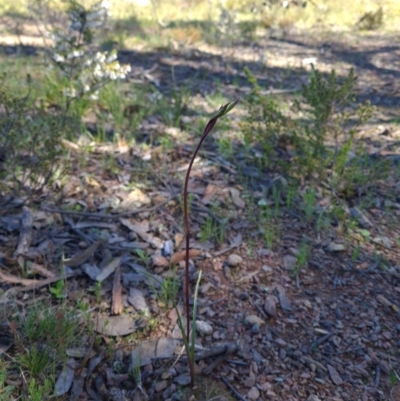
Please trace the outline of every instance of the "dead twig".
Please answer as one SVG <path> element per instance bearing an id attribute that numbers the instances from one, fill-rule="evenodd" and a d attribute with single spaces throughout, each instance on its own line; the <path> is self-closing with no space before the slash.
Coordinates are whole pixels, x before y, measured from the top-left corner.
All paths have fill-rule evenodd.
<path id="1" fill-rule="evenodd" d="M 39 282 L 31 284 L 26 287 L 18 289 L 19 292 L 24 292 L 36 290 L 42 287 L 53 283 L 61 280 L 65 280 L 76 276 L 82 273 L 79 269 L 75 271 L 67 274 L 61 275 L 47 279 L 39 281 Z"/>
<path id="2" fill-rule="evenodd" d="M 176 194 L 171 197 L 161 202 L 156 205 L 151 207 L 141 208 L 121 213 L 107 215 L 102 213 L 79 212 L 75 211 L 70 211 L 51 207 L 47 206 L 41 206 L 41 210 L 46 211 L 52 213 L 56 213 L 75 216 L 80 217 L 84 217 L 100 219 L 118 219 L 122 217 L 129 217 L 138 214 L 146 212 L 151 212 L 156 210 L 179 196 L 179 194 Z"/>
<path id="3" fill-rule="evenodd" d="M 202 372 L 207 375 L 212 373 L 212 371 L 222 363 L 227 360 L 229 356 L 235 352 L 237 348 L 236 344 L 232 343 L 225 345 L 225 347 L 224 354 L 205 368 Z M 197 356 L 196 354 L 195 360 L 197 360 Z"/>
<path id="4" fill-rule="evenodd" d="M 226 385 L 231 392 L 238 400 L 243 401 L 247 401 L 246 398 L 243 397 L 230 383 L 225 377 L 221 377 L 222 382 Z"/>

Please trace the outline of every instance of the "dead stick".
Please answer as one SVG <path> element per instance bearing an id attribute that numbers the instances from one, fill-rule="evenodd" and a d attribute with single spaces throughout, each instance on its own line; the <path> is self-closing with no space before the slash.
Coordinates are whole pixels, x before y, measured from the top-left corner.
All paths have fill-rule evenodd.
<path id="1" fill-rule="evenodd" d="M 247 401 L 230 383 L 225 377 L 221 377 L 222 382 L 224 383 L 233 394 L 235 397 L 241 401 Z"/>
<path id="2" fill-rule="evenodd" d="M 126 212 L 115 214 L 110 214 L 108 215 L 100 213 L 80 212 L 53 208 L 46 206 L 42 206 L 40 210 L 46 211 L 52 213 L 57 213 L 76 216 L 81 217 L 95 218 L 102 219 L 118 219 L 122 217 L 128 217 L 137 214 L 146 212 L 150 212 L 156 210 L 169 202 L 174 199 L 179 195 L 177 194 L 170 198 L 163 201 L 154 206 L 147 208 L 141 208 Z"/>
<path id="3" fill-rule="evenodd" d="M 71 273 L 66 274 L 55 277 L 49 278 L 27 286 L 18 290 L 20 292 L 25 292 L 35 290 L 47 285 L 48 285 L 61 280 L 65 280 L 78 275 L 82 272 L 78 270 Z"/>

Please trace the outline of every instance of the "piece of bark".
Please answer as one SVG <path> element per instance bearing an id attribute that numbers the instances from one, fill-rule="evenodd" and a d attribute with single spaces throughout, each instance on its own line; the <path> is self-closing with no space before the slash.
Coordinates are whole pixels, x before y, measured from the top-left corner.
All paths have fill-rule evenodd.
<path id="1" fill-rule="evenodd" d="M 112 297 L 112 314 L 117 315 L 118 315 L 122 312 L 123 308 L 122 297 L 122 291 L 121 280 L 120 267 L 118 266 L 115 271 L 113 284 Z"/>
<path id="2" fill-rule="evenodd" d="M 33 221 L 31 212 L 28 207 L 25 206 L 22 208 L 23 212 L 22 211 L 21 228 L 17 248 L 14 254 L 14 258 L 21 255 L 25 255 L 28 251 L 31 243 L 32 237 L 32 223 Z"/>
<path id="3" fill-rule="evenodd" d="M 103 242 L 103 240 L 100 240 L 95 242 L 89 247 L 85 250 L 72 258 L 64 261 L 63 263 L 65 266 L 72 267 L 76 267 L 81 265 L 86 262 L 88 258 L 92 256 L 97 249 Z"/>

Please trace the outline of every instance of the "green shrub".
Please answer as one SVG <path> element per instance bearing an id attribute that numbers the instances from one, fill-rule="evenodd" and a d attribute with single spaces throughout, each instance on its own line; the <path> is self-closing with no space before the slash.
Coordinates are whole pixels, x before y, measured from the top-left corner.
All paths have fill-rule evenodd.
<path id="1" fill-rule="evenodd" d="M 332 189 L 348 195 L 352 193 L 358 185 L 367 183 L 372 178 L 383 172 L 370 167 L 365 161 L 362 143 L 356 143 L 355 135 L 358 129 L 372 116 L 373 110 L 369 103 L 356 105 L 354 88 L 356 83 L 356 77 L 352 69 L 341 81 L 333 70 L 327 77 L 313 67 L 309 84 L 303 86 L 299 97 L 294 103 L 293 107 L 286 106 L 287 112 L 269 95 L 262 94 L 261 89 L 253 75 L 247 69 L 245 72 L 253 88 L 244 103 L 247 114 L 240 126 L 246 148 L 259 147 L 263 151 L 262 167 L 279 167 L 289 175 L 327 183 Z M 280 150 L 281 145 L 290 145 L 291 158 L 285 161 Z"/>
<path id="2" fill-rule="evenodd" d="M 356 27 L 360 30 L 376 30 L 383 27 L 384 21 L 384 15 L 382 7 L 379 7 L 377 11 L 373 12 L 374 11 L 366 12 L 364 13 L 358 21 L 356 25 Z"/>
<path id="3" fill-rule="evenodd" d="M 6 82 L 6 74 L 0 77 L 0 171 L 1 193 L 34 198 L 41 195 L 44 189 L 50 185 L 66 171 L 61 162 L 62 150 L 60 146 L 60 137 L 63 133 L 63 119 L 57 114 L 51 114 L 36 106 L 28 106 L 30 91 L 30 78 L 28 77 L 25 96 L 19 97 L 12 93 Z"/>

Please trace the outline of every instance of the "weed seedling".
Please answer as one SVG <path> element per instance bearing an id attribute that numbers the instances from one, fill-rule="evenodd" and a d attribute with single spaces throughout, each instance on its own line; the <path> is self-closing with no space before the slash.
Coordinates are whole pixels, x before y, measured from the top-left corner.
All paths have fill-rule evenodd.
<path id="1" fill-rule="evenodd" d="M 304 238 L 301 243 L 299 251 L 296 258 L 296 265 L 292 273 L 294 277 L 298 275 L 303 267 L 305 267 L 308 262 L 310 255 L 310 247 L 308 243 Z"/>
<path id="2" fill-rule="evenodd" d="M 93 286 L 93 291 L 95 296 L 96 304 L 100 304 L 101 300 L 101 291 L 102 283 L 99 281 L 97 281 Z"/>
<path id="3" fill-rule="evenodd" d="M 150 257 L 147 252 L 141 249 L 135 249 L 135 253 L 136 253 L 140 260 L 146 267 L 146 269 L 149 265 L 150 261 Z"/>
<path id="4" fill-rule="evenodd" d="M 315 210 L 316 202 L 316 194 L 314 190 L 313 189 L 309 189 L 304 193 L 303 198 L 304 196 L 304 202 L 303 209 L 305 213 L 307 223 L 308 222 L 310 222 L 313 216 Z"/>
<path id="5" fill-rule="evenodd" d="M 50 291 L 53 296 L 57 299 L 61 299 L 66 297 L 65 288 L 65 284 L 64 280 L 59 280 L 61 281 L 57 281 L 54 287 L 50 287 Z"/>
<path id="6" fill-rule="evenodd" d="M 9 366 L 4 361 L 0 360 L 0 401 L 7 401 L 12 399 L 12 394 L 14 390 L 14 386 L 8 385 L 6 385 L 7 371 Z"/>

